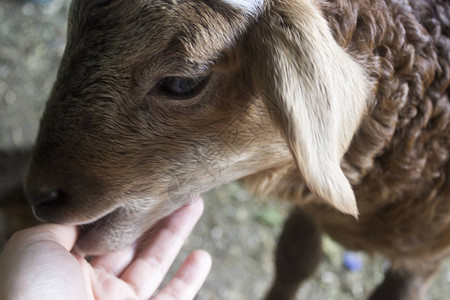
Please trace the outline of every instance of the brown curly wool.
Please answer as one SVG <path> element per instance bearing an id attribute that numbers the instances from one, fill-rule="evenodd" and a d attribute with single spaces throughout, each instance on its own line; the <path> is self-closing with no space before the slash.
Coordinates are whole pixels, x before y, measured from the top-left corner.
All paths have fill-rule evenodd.
<path id="1" fill-rule="evenodd" d="M 256 190 L 276 194 L 293 202 L 303 204 L 304 210 L 312 214 L 322 229 L 343 245 L 352 249 L 381 253 L 389 258 L 395 270 L 420 273 L 426 278 L 435 271 L 441 259 L 450 254 L 450 109 L 449 96 L 450 74 L 450 2 L 443 1 L 319 1 L 325 19 L 329 22 L 336 41 L 364 66 L 370 77 L 371 89 L 370 107 L 351 143 L 341 167 L 353 186 L 360 214 L 357 220 L 318 203 L 302 183 L 294 164 L 259 174 L 246 179 Z"/>

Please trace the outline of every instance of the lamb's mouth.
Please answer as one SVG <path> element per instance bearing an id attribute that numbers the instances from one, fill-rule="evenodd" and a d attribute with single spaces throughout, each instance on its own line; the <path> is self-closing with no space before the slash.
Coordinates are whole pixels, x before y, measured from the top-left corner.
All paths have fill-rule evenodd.
<path id="1" fill-rule="evenodd" d="M 109 251 L 120 250 L 120 248 L 124 247 L 133 242 L 126 238 L 126 233 L 121 236 L 120 231 L 125 230 L 123 223 L 128 223 L 124 218 L 122 210 L 118 208 L 110 213 L 92 222 L 78 225 L 80 230 L 80 235 L 76 243 L 75 251 L 80 254 L 99 255 Z M 129 234 L 130 231 L 126 230 Z"/>
<path id="2" fill-rule="evenodd" d="M 101 255 L 106 253 L 123 249 L 135 243 L 147 230 L 151 230 L 158 222 L 176 211 L 180 207 L 169 203 L 170 205 L 155 207 L 132 211 L 121 205 L 108 214 L 103 216 L 98 219 L 91 222 L 78 225 L 80 229 L 80 235 L 76 243 L 75 252 L 81 255 Z"/>
<path id="3" fill-rule="evenodd" d="M 113 212 L 106 215 L 92 222 L 78 225 L 79 227 L 80 232 L 79 239 L 80 239 L 89 232 L 93 229 L 105 223 L 105 219 L 107 219 L 114 211 Z"/>

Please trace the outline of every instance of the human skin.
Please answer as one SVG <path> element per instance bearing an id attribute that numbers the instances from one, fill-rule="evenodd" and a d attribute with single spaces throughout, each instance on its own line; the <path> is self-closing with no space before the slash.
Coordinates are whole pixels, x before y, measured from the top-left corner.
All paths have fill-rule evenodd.
<path id="1" fill-rule="evenodd" d="M 0 299 L 8 300 L 13 299 L 33 299 L 62 300 L 66 299 L 83 300 L 101 300 L 148 299 L 155 293 L 176 256 L 203 212 L 203 201 L 199 200 L 192 205 L 183 207 L 166 219 L 151 236 L 143 237 L 138 244 L 143 245 L 139 248 L 134 245 L 119 251 L 92 258 L 89 263 L 81 254 L 71 252 L 79 235 L 76 225 L 44 224 L 18 232 L 8 241 L 0 258 Z M 211 258 L 208 253 L 198 249 L 189 255 L 169 282 L 153 299 L 159 300 L 172 299 L 193 299 L 204 282 L 211 267 Z"/>

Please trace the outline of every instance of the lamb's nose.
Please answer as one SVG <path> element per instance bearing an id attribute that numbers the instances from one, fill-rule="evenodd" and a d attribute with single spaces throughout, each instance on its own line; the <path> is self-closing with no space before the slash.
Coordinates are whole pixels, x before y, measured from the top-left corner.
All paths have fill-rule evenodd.
<path id="1" fill-rule="evenodd" d="M 61 210 L 66 204 L 66 198 L 65 193 L 60 190 L 54 189 L 55 190 L 50 190 L 30 192 L 26 193 L 26 196 L 32 207 L 35 217 L 42 221 L 47 222 L 54 222 L 56 223 L 60 221 Z"/>
<path id="2" fill-rule="evenodd" d="M 32 207 L 33 212 L 36 218 L 44 222 L 60 223 L 64 220 L 64 216 L 68 206 L 71 206 L 68 202 L 68 198 L 67 194 L 63 191 L 58 189 L 48 189 L 44 190 L 36 191 L 33 192 L 29 191 L 25 194 Z"/>
<path id="3" fill-rule="evenodd" d="M 54 203 L 63 200 L 64 196 L 64 192 L 54 189 L 56 190 L 39 191 L 31 192 L 26 194 L 27 199 L 34 208 L 46 204 Z"/>

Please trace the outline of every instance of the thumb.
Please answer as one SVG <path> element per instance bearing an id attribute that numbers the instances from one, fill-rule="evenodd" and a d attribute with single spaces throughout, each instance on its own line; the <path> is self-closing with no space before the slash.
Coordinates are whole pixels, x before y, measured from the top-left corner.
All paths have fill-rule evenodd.
<path id="1" fill-rule="evenodd" d="M 38 240 L 41 241 L 55 242 L 61 245 L 70 252 L 74 245 L 79 235 L 79 231 L 75 225 L 57 224 L 47 223 L 30 228 L 22 231 L 20 237 L 26 239 L 28 244 Z"/>

